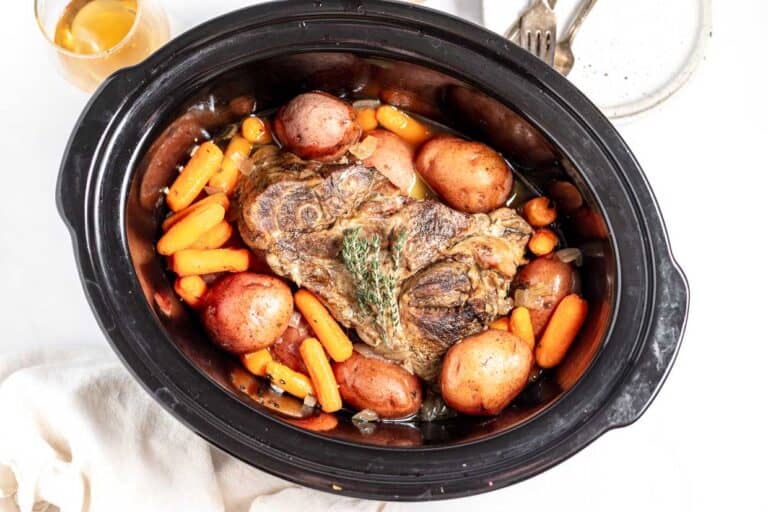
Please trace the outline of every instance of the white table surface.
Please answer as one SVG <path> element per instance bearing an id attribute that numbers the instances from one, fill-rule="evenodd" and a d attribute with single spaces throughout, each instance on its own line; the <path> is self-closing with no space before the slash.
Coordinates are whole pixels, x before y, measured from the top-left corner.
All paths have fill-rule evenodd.
<path id="1" fill-rule="evenodd" d="M 525 510 L 541 506 L 562 510 L 768 510 L 767 472 L 768 432 L 765 369 L 768 356 L 766 272 L 761 263 L 765 254 L 764 209 L 768 204 L 766 102 L 766 74 L 751 66 L 763 44 L 759 35 L 768 16 L 767 3 L 755 0 L 716 4 L 714 35 L 707 57 L 690 84 L 661 108 L 618 127 L 644 168 L 664 212 L 674 251 L 691 283 L 691 306 L 687 332 L 676 365 L 656 401 L 636 425 L 607 433 L 581 453 L 540 476 L 510 488 L 472 498 L 424 505 L 398 504 L 385 510 Z M 75 268 L 69 237 L 55 209 L 54 192 L 60 156 L 87 96 L 64 82 L 55 72 L 32 17 L 32 0 L 6 0 L 0 40 L 0 118 L 5 132 L 0 139 L 0 268 L 5 279 L 0 288 L 0 351 L 69 344 L 106 344 L 83 295 Z M 163 0 L 176 32 L 248 1 L 187 2 L 180 0 Z M 458 5 L 479 14 L 476 0 L 433 2 Z M 662 50 L 650 36 L 649 51 Z"/>

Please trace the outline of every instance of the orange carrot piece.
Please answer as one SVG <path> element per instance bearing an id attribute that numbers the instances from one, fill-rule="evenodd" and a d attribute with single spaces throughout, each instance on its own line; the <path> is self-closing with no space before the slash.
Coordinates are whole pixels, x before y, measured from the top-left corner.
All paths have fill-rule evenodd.
<path id="1" fill-rule="evenodd" d="M 317 297 L 308 290 L 301 289 L 294 295 L 294 301 L 297 308 L 302 314 L 325 349 L 332 359 L 337 362 L 342 362 L 351 357 L 353 350 L 352 343 L 336 321 Z"/>
<path id="2" fill-rule="evenodd" d="M 551 368 L 561 363 L 579 331 L 586 317 L 588 307 L 587 302 L 576 294 L 571 294 L 562 299 L 553 313 L 535 350 L 535 358 L 538 365 L 543 368 Z"/>
<path id="3" fill-rule="evenodd" d="M 529 250 L 534 254 L 538 256 L 542 256 L 551 253 L 557 245 L 559 241 L 557 235 L 552 230 L 545 228 L 541 228 L 536 230 L 530 239 L 528 245 Z"/>
<path id="4" fill-rule="evenodd" d="M 208 249 L 217 249 L 223 246 L 231 237 L 233 233 L 233 228 L 227 221 L 222 221 L 208 230 L 195 241 L 189 248 L 194 249 L 199 249 L 203 250 Z"/>
<path id="5" fill-rule="evenodd" d="M 196 308 L 200 306 L 208 289 L 207 284 L 198 276 L 188 276 L 186 277 L 178 277 L 174 284 L 174 289 L 179 296 L 192 308 Z"/>
<path id="6" fill-rule="evenodd" d="M 241 355 L 240 358 L 243 365 L 248 371 L 255 375 L 264 377 L 267 373 L 267 363 L 273 360 L 271 355 L 268 349 L 262 349 L 257 351 Z"/>
<path id="7" fill-rule="evenodd" d="M 284 418 L 284 421 L 296 426 L 315 432 L 324 432 L 332 430 L 338 425 L 338 420 L 336 416 L 332 414 L 322 412 L 320 413 L 306 418 L 292 419 Z"/>
<path id="8" fill-rule="evenodd" d="M 221 272 L 241 272 L 247 270 L 250 262 L 250 252 L 246 249 L 228 249 L 213 249 L 209 250 L 187 249 L 174 253 L 171 258 L 171 269 L 180 276 L 211 274 Z"/>
<path id="9" fill-rule="evenodd" d="M 245 119 L 242 124 L 241 129 L 242 136 L 249 142 L 252 144 L 269 144 L 272 140 L 271 132 L 268 123 L 257 117 L 253 116 Z"/>
<path id="10" fill-rule="evenodd" d="M 390 105 L 381 105 L 376 112 L 376 117 L 378 121 L 382 126 L 400 137 L 407 142 L 417 146 L 421 145 L 432 136 L 430 130 L 424 125 L 404 112 Z"/>
<path id="11" fill-rule="evenodd" d="M 357 119 L 358 123 L 364 132 L 367 132 L 376 129 L 378 126 L 378 121 L 376 117 L 376 110 L 372 108 L 363 108 L 357 112 Z"/>
<path id="12" fill-rule="evenodd" d="M 219 168 L 223 159 L 223 153 L 214 142 L 208 141 L 200 146 L 171 186 L 166 197 L 167 204 L 172 211 L 177 212 L 189 206 L 197 197 L 210 179 Z"/>
<path id="13" fill-rule="evenodd" d="M 293 370 L 287 366 L 275 361 L 268 361 L 266 364 L 266 377 L 272 384 L 297 397 L 302 399 L 311 394 L 315 395 L 311 380 L 306 376 Z"/>
<path id="14" fill-rule="evenodd" d="M 251 145 L 249 141 L 238 135 L 234 135 L 227 146 L 220 169 L 209 179 L 208 184 L 209 189 L 224 193 L 229 196 L 234 192 L 236 186 L 240 176 L 240 167 L 243 161 L 249 157 L 251 149 Z"/>
<path id="15" fill-rule="evenodd" d="M 556 210 L 551 204 L 550 200 L 545 197 L 537 197 L 526 202 L 523 207 L 523 215 L 528 222 L 530 224 L 535 227 L 542 227 L 552 223 L 556 220 L 557 216 Z"/>
<path id="16" fill-rule="evenodd" d="M 300 353 L 307 369 L 313 386 L 315 390 L 317 399 L 320 404 L 323 411 L 329 413 L 336 412 L 342 408 L 342 402 L 335 377 L 322 345 L 317 339 L 311 337 L 304 339 L 300 347 Z"/>
<path id="17" fill-rule="evenodd" d="M 497 319 L 491 323 L 490 328 L 496 330 L 509 331 L 509 318 L 505 316 Z"/>
<path id="18" fill-rule="evenodd" d="M 222 206 L 217 204 L 212 204 L 201 208 L 190 214 L 167 231 L 160 239 L 157 243 L 157 249 L 158 253 L 165 256 L 173 254 L 189 247 L 204 234 L 218 224 L 223 221 L 226 212 Z"/>
<path id="19" fill-rule="evenodd" d="M 162 224 L 162 230 L 165 232 L 184 218 L 193 212 L 203 207 L 213 204 L 219 204 L 226 210 L 229 208 L 230 202 L 226 195 L 222 193 L 217 193 L 206 197 L 194 203 L 188 207 L 167 217 L 164 220 Z"/>
<path id="20" fill-rule="evenodd" d="M 532 351 L 535 346 L 535 337 L 530 312 L 527 307 L 522 306 L 514 308 L 510 316 L 510 332 L 511 332 L 523 340 Z"/>

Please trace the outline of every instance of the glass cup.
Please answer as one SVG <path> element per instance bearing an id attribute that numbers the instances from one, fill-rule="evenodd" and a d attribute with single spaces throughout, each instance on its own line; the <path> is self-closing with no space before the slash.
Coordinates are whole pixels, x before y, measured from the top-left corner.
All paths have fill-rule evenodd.
<path id="1" fill-rule="evenodd" d="M 143 60 L 168 40 L 170 33 L 167 17 L 155 0 L 35 0 L 35 15 L 40 29 L 52 48 L 57 67 L 64 78 L 86 92 L 92 92 L 111 74 L 121 68 L 135 64 Z M 61 31 L 65 18 L 72 26 L 73 30 Z"/>

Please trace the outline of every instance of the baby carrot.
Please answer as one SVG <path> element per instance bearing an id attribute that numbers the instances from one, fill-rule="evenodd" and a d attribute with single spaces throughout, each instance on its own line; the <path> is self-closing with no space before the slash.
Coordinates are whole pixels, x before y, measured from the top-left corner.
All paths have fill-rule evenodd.
<path id="1" fill-rule="evenodd" d="M 300 353 L 307 369 L 313 386 L 315 390 L 317 399 L 321 406 L 323 411 L 329 413 L 338 411 L 342 407 L 342 403 L 335 377 L 322 346 L 318 340 L 314 338 L 307 338 L 302 343 L 300 347 Z"/>
<path id="2" fill-rule="evenodd" d="M 196 249 L 217 249 L 223 246 L 231 237 L 233 233 L 233 228 L 227 221 L 221 221 L 201 235 L 189 248 Z"/>
<path id="3" fill-rule="evenodd" d="M 166 231 L 187 216 L 198 209 L 211 204 L 220 204 L 226 211 L 229 207 L 230 201 L 224 193 L 217 193 L 206 197 L 196 202 L 184 209 L 169 216 L 163 221 L 162 230 Z"/>
<path id="4" fill-rule="evenodd" d="M 257 376 L 266 376 L 267 371 L 266 367 L 267 363 L 273 360 L 268 349 L 262 349 L 254 352 L 243 354 L 240 358 L 242 363 L 248 371 Z"/>
<path id="5" fill-rule="evenodd" d="M 375 130 L 378 126 L 378 121 L 376 117 L 376 110 L 372 108 L 363 108 L 357 112 L 357 119 L 358 123 L 364 132 Z"/>
<path id="6" fill-rule="evenodd" d="M 510 331 L 524 341 L 532 351 L 535 345 L 535 339 L 532 322 L 529 310 L 525 306 L 515 307 L 510 316 Z"/>
<path id="7" fill-rule="evenodd" d="M 196 308 L 201 304 L 204 296 L 209 288 L 207 286 L 204 280 L 198 276 L 188 276 L 186 277 L 178 277 L 174 284 L 174 288 L 177 294 L 191 307 Z"/>
<path id="8" fill-rule="evenodd" d="M 245 249 L 213 249 L 209 250 L 187 249 L 176 252 L 171 257 L 171 269 L 180 276 L 200 275 L 221 272 L 241 272 L 247 270 L 250 262 L 249 250 Z"/>
<path id="9" fill-rule="evenodd" d="M 523 207 L 523 215 L 530 224 L 535 227 L 542 227 L 552 223 L 556 220 L 558 214 L 547 197 L 537 197 L 526 202 Z"/>
<path id="10" fill-rule="evenodd" d="M 528 245 L 529 250 L 535 255 L 540 256 L 551 253 L 558 244 L 558 237 L 552 230 L 545 228 L 541 228 L 536 230 L 530 239 Z"/>
<path id="11" fill-rule="evenodd" d="M 222 192 L 229 196 L 233 193 L 237 184 L 240 174 L 240 166 L 243 161 L 248 158 L 251 150 L 251 145 L 248 140 L 238 135 L 234 135 L 228 144 L 220 169 L 208 180 L 208 187 L 219 192 Z"/>
<path id="12" fill-rule="evenodd" d="M 389 105 L 381 105 L 376 112 L 376 117 L 379 123 L 385 128 L 394 133 L 406 141 L 417 146 L 422 144 L 431 137 L 431 133 L 428 128 L 418 121 L 407 114 Z"/>
<path id="13" fill-rule="evenodd" d="M 291 369 L 287 366 L 275 361 L 268 361 L 265 366 L 266 376 L 272 384 L 299 398 L 303 398 L 310 394 L 314 394 L 312 384 L 308 377 Z"/>
<path id="14" fill-rule="evenodd" d="M 181 250 L 189 247 L 206 232 L 224 220 L 225 210 L 221 205 L 215 204 L 211 204 L 197 210 L 187 216 L 167 231 L 160 239 L 157 244 L 157 250 L 160 255 L 170 255 Z"/>
<path id="15" fill-rule="evenodd" d="M 166 199 L 168 205 L 172 211 L 177 212 L 189 206 L 201 192 L 211 177 L 219 168 L 223 159 L 223 153 L 214 143 L 209 141 L 202 144 L 197 150 L 171 186 Z"/>
<path id="16" fill-rule="evenodd" d="M 333 360 L 337 362 L 342 362 L 351 357 L 353 350 L 352 343 L 336 321 L 317 297 L 308 290 L 300 289 L 294 296 L 295 305 L 307 321 L 315 334 Z"/>
<path id="17" fill-rule="evenodd" d="M 490 328 L 496 330 L 509 331 L 509 318 L 505 316 L 497 319 L 491 323 Z"/>
<path id="18" fill-rule="evenodd" d="M 242 136 L 249 142 L 253 144 L 269 144 L 272 140 L 269 125 L 264 121 L 257 117 L 249 117 L 243 121 L 241 128 Z"/>
<path id="19" fill-rule="evenodd" d="M 543 368 L 551 368 L 558 365 L 564 358 L 569 348 L 579 331 L 586 317 L 587 311 L 587 302 L 576 294 L 571 294 L 562 299 L 553 313 L 535 350 L 536 363 Z"/>
<path id="20" fill-rule="evenodd" d="M 290 419 L 286 418 L 283 420 L 291 424 L 311 431 L 322 432 L 332 430 L 338 425 L 338 418 L 334 415 L 323 412 L 306 418 Z"/>

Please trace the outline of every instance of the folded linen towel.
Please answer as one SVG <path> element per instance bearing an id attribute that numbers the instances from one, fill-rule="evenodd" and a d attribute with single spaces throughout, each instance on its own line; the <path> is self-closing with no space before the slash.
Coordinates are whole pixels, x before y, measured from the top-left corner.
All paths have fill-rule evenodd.
<path id="1" fill-rule="evenodd" d="M 311 505 L 314 510 L 363 511 L 381 510 L 384 504 L 340 497 L 303 488 L 257 470 L 218 450 L 190 431 L 153 401 L 131 377 L 108 348 L 82 347 L 0 356 L 0 512 L 60 510 L 64 512 L 99 511 L 217 511 L 296 510 Z"/>

